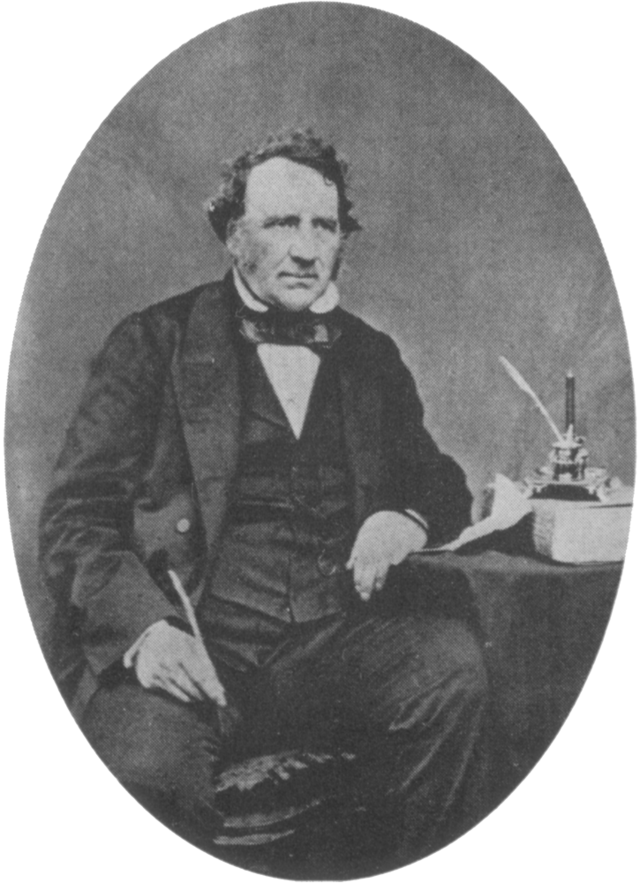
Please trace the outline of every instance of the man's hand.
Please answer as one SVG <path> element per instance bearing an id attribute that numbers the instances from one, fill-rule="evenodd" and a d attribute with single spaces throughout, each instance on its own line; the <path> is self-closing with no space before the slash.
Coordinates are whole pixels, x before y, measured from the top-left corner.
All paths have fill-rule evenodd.
<path id="1" fill-rule="evenodd" d="M 392 511 L 380 511 L 369 517 L 359 531 L 349 560 L 346 567 L 353 570 L 355 588 L 362 600 L 368 601 L 374 591 L 379 591 L 384 585 L 389 567 L 400 563 L 412 552 L 418 551 L 424 547 L 427 537 L 426 529 L 404 514 Z"/>
<path id="2" fill-rule="evenodd" d="M 226 706 L 225 692 L 214 667 L 201 641 L 164 621 L 160 621 L 151 626 L 125 656 L 125 666 L 133 665 L 140 684 L 147 689 L 159 688 L 184 702 L 209 698 L 221 706 Z"/>

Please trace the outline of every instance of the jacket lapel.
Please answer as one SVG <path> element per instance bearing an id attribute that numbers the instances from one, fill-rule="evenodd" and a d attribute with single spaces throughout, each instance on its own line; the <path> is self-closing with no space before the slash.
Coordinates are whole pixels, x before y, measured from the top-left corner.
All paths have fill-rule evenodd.
<path id="1" fill-rule="evenodd" d="M 172 368 L 178 404 L 182 418 L 184 435 L 192 467 L 192 472 L 208 545 L 216 544 L 226 509 L 228 491 L 236 467 L 239 437 L 240 401 L 237 355 L 232 336 L 232 283 L 228 277 L 221 285 L 205 289 L 195 302 L 187 324 L 181 349 L 176 353 Z"/>
<path id="2" fill-rule="evenodd" d="M 336 345 L 336 355 L 338 359 L 345 438 L 349 460 L 355 482 L 355 517 L 358 525 L 376 509 L 379 488 L 382 480 L 382 449 L 381 440 L 382 418 L 382 398 L 379 374 L 374 363 L 359 351 L 358 341 L 346 332 Z"/>

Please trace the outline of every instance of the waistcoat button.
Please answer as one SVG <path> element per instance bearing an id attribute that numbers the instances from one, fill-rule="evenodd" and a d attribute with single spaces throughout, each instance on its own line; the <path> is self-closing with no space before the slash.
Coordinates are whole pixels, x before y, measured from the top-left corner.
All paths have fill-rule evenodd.
<path id="1" fill-rule="evenodd" d="M 187 518 L 182 518 L 177 521 L 175 528 L 179 534 L 184 534 L 188 532 L 191 527 L 191 521 Z"/>

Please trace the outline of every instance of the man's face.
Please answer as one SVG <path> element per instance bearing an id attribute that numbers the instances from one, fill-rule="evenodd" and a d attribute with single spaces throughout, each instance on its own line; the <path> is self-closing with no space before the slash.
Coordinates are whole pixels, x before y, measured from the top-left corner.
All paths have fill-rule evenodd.
<path id="1" fill-rule="evenodd" d="M 336 186 L 315 170 L 278 156 L 252 168 L 248 176 L 245 198 L 245 213 L 236 223 L 227 241 L 227 246 L 241 275 L 253 293 L 264 302 L 291 311 L 299 311 L 309 307 L 323 294 L 332 277 L 342 243 L 338 214 L 338 194 Z"/>

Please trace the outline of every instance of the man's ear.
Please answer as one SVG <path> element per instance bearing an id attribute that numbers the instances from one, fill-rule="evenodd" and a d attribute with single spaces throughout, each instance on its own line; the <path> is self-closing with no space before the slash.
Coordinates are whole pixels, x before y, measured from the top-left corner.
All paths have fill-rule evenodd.
<path id="1" fill-rule="evenodd" d="M 238 259 L 240 252 L 241 244 L 240 240 L 241 236 L 240 226 L 237 219 L 236 221 L 235 219 L 228 222 L 225 242 L 225 246 L 234 260 Z"/>

